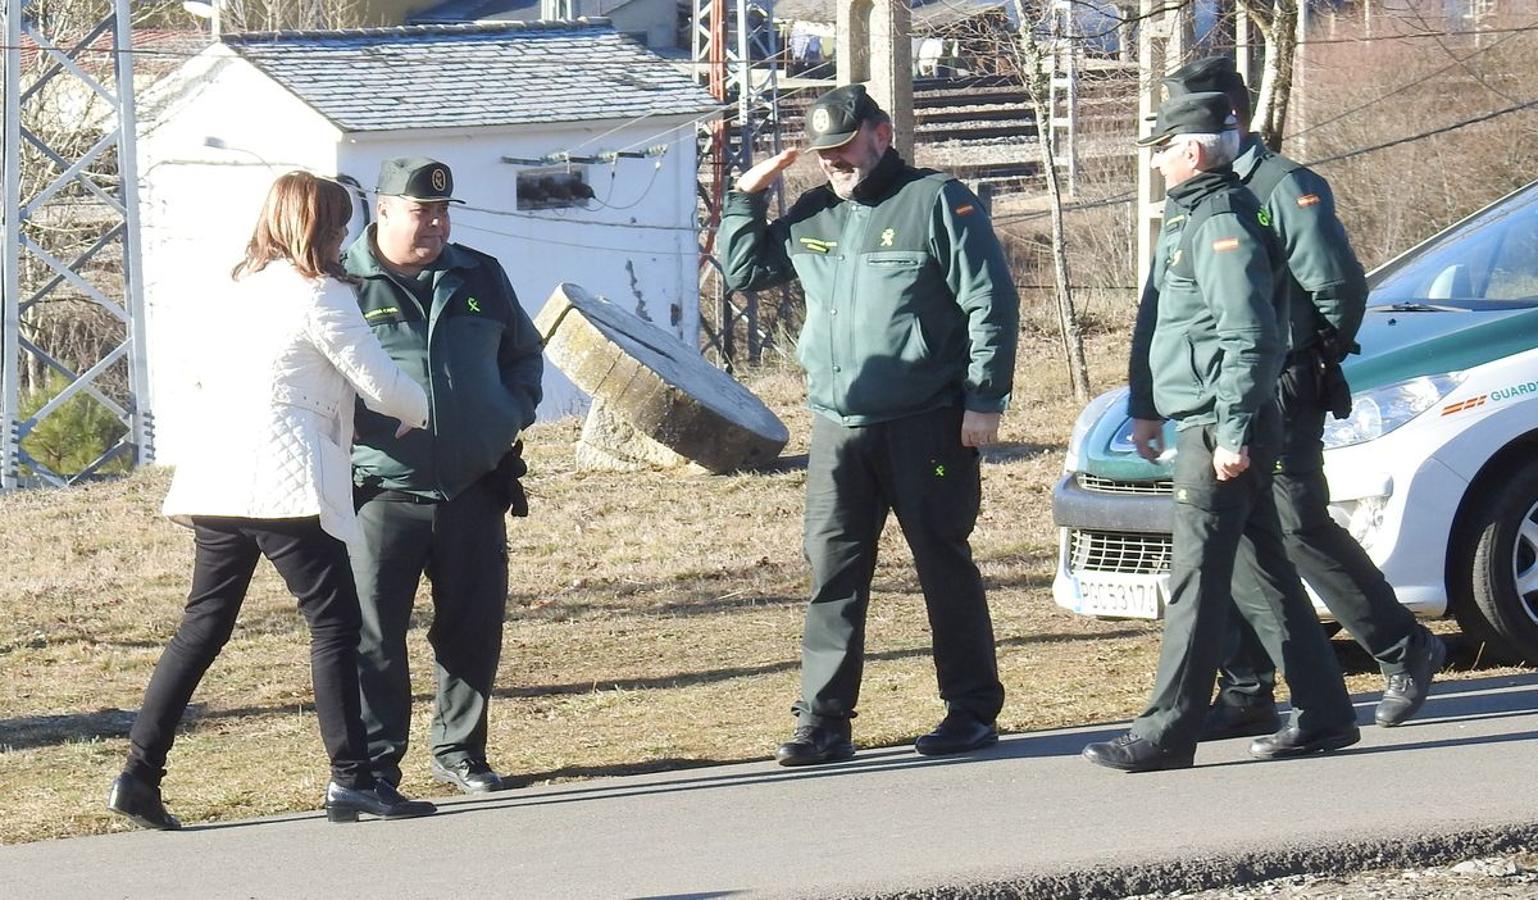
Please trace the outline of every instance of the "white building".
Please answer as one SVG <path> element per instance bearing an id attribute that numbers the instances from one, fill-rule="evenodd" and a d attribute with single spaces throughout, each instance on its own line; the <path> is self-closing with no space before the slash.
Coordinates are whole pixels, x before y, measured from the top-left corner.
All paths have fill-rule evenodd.
<path id="1" fill-rule="evenodd" d="M 159 460 L 172 465 L 194 422 L 187 421 L 188 362 L 199 343 L 197 304 L 238 262 L 270 182 L 281 173 L 301 167 L 360 186 L 353 236 L 373 217 L 373 188 L 382 159 L 421 154 L 449 164 L 462 205 L 453 208 L 453 240 L 499 257 L 525 309 L 533 316 L 559 281 L 570 281 L 601 294 L 697 347 L 698 325 L 695 121 L 714 115 L 719 107 L 688 75 L 599 20 L 572 22 L 413 26 L 355 30 L 232 35 L 193 58 L 140 98 L 138 154 L 149 357 Z M 541 419 L 581 410 L 585 398 L 548 365 Z M 636 158 L 608 154 L 649 149 L 661 155 Z M 565 153 L 574 163 L 539 162 Z"/>

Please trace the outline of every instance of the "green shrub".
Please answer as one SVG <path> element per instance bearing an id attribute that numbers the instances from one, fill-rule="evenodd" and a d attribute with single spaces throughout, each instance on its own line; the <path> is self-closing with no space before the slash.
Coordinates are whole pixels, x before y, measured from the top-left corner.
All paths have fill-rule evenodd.
<path id="1" fill-rule="evenodd" d="M 55 473 L 67 477 L 79 473 L 122 437 L 127 430 L 113 413 L 88 394 L 81 392 L 72 397 L 37 424 L 22 441 L 22 449 L 39 463 Z M 55 374 L 42 389 L 28 392 L 21 399 L 21 417 L 26 421 L 67 386 L 68 380 Z M 103 474 L 125 474 L 131 468 L 131 454 L 124 454 L 114 459 L 98 471 Z"/>

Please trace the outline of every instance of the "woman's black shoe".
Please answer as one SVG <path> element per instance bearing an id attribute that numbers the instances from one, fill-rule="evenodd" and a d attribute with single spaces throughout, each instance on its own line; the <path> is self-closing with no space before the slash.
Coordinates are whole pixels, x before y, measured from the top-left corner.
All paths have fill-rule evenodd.
<path id="1" fill-rule="evenodd" d="M 356 822 L 360 813 L 387 819 L 418 817 L 434 814 L 438 809 L 430 802 L 409 800 L 399 793 L 394 786 L 383 780 L 376 780 L 372 786 L 362 789 L 344 787 L 332 781 L 327 786 L 325 805 L 328 820 L 332 822 Z"/>
<path id="2" fill-rule="evenodd" d="M 126 817 L 143 827 L 158 830 L 179 830 L 182 826 L 177 817 L 169 813 L 163 804 L 159 787 L 150 785 L 124 772 L 118 776 L 111 785 L 106 805 L 110 811 Z"/>

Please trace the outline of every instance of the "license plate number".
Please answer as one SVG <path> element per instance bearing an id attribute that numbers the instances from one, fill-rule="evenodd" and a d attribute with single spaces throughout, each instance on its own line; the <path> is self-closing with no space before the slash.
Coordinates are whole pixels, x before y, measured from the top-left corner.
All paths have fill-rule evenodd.
<path id="1" fill-rule="evenodd" d="M 1077 577 L 1081 601 L 1079 612 L 1086 615 L 1150 619 L 1158 619 L 1161 614 L 1161 602 L 1166 586 L 1167 578 L 1110 573 L 1100 574 L 1084 574 Z"/>

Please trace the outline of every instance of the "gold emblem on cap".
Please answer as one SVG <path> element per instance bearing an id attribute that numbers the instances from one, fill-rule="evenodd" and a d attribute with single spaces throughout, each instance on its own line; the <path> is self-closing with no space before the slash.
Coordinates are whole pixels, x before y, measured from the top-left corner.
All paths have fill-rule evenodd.
<path id="1" fill-rule="evenodd" d="M 432 170 L 430 178 L 432 185 L 435 190 L 441 191 L 446 189 L 447 181 L 446 171 L 441 168 L 436 168 Z"/>
<path id="2" fill-rule="evenodd" d="M 830 122 L 830 115 L 828 110 L 824 107 L 819 107 L 813 111 L 811 124 L 814 131 L 819 132 L 824 132 L 828 129 Z"/>

